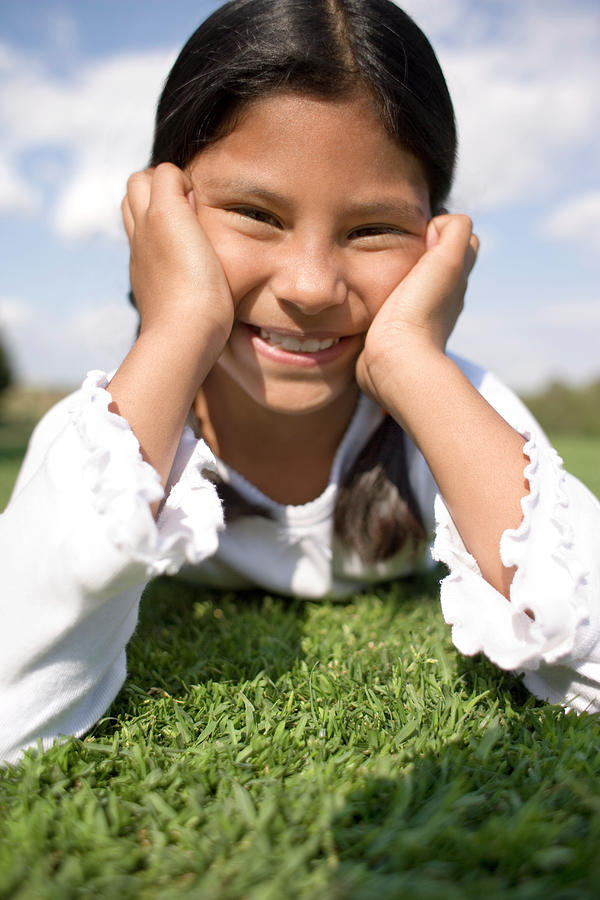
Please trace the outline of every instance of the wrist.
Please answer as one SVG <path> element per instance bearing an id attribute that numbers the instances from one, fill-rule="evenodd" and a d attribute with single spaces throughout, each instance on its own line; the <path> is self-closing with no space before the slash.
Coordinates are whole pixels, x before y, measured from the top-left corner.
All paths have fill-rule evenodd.
<path id="1" fill-rule="evenodd" d="M 441 349 L 430 341 L 415 338 L 411 341 L 404 341 L 401 346 L 396 346 L 392 349 L 388 348 L 385 352 L 365 363 L 369 383 L 367 390 L 379 404 L 392 414 L 401 425 L 406 407 L 414 401 L 415 397 L 422 396 L 443 379 L 447 377 L 452 370 L 457 370 L 456 366 Z"/>
<path id="2" fill-rule="evenodd" d="M 230 322 L 217 318 L 208 311 L 193 320 L 187 317 L 163 316 L 146 321 L 142 318 L 138 337 L 136 342 L 152 348 L 161 356 L 173 355 L 200 360 L 204 358 L 211 359 L 213 364 L 221 353 L 230 335 L 233 322 L 233 314 Z"/>

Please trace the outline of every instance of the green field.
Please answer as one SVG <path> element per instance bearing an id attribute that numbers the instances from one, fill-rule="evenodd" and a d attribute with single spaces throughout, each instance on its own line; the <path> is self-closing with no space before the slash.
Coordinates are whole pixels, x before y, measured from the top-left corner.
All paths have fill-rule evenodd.
<path id="1" fill-rule="evenodd" d="M 325 900 L 506 898 L 512 900 L 597 898 L 600 885 L 599 725 L 595 717 L 570 715 L 529 698 L 516 678 L 499 672 L 484 660 L 459 656 L 440 617 L 436 581 L 408 580 L 342 604 L 291 602 L 254 594 L 247 597 L 202 592 L 163 578 L 147 590 L 139 629 L 130 647 L 129 680 L 106 717 L 83 741 L 73 740 L 0 776 L 0 897 L 21 900 L 77 898 L 199 898 L 203 900 Z"/>
<path id="2" fill-rule="evenodd" d="M 12 391 L 0 410 L 0 511 L 6 505 L 19 470 L 21 460 L 25 451 L 30 433 L 39 417 L 64 394 L 56 391 L 37 391 L 21 389 Z M 555 434 L 550 437 L 554 445 L 565 462 L 565 467 L 584 482 L 600 498 L 600 437 L 576 435 Z"/>
<path id="3" fill-rule="evenodd" d="M 0 400 L 0 510 L 4 509 L 19 471 L 22 459 L 31 433 L 36 423 L 47 410 L 64 395 L 65 392 L 16 388 L 10 390 Z"/>
<path id="4" fill-rule="evenodd" d="M 564 460 L 565 468 L 585 483 L 596 496 L 600 498 L 600 437 L 591 437 L 579 435 L 565 435 L 561 434 L 551 436 L 553 445 Z"/>
<path id="5" fill-rule="evenodd" d="M 294 602 L 257 593 L 236 595 L 198 590 L 172 579 L 158 579 L 144 593 L 141 620 L 129 650 L 129 679 L 106 716 L 84 740 L 71 740 L 0 774 L 0 898 L 14 900 L 68 900 L 78 898 L 238 900 L 480 900 L 592 900 L 600 895 L 600 727 L 596 717 L 570 715 L 530 698 L 516 677 L 500 672 L 480 657 L 466 658 L 455 652 L 439 610 L 437 573 L 428 578 L 402 580 L 342 604 Z M 1 428 L 5 497 L 23 449 L 28 416 L 14 414 Z M 595 478 L 600 441 L 567 440 L 559 449 L 584 478 Z"/>

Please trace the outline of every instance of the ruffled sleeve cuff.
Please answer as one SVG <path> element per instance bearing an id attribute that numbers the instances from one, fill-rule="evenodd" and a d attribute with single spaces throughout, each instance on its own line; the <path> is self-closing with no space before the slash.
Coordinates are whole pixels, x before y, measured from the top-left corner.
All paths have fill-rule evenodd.
<path id="1" fill-rule="evenodd" d="M 149 505 L 164 498 L 158 474 L 142 457 L 138 442 L 126 420 L 108 409 L 111 401 L 106 374 L 93 370 L 87 376 L 71 407 L 70 414 L 84 451 L 83 480 L 88 499 L 96 515 L 103 533 L 121 555 L 142 564 L 148 577 L 165 573 L 174 574 L 185 563 L 197 563 L 215 552 L 218 544 L 218 531 L 223 525 L 221 507 L 213 484 L 205 477 L 204 471 L 216 468 L 214 457 L 204 442 L 196 440 L 188 429 L 182 439 L 158 519 L 154 519 Z M 173 481 L 173 472 L 177 473 L 177 480 Z"/>
<path id="2" fill-rule="evenodd" d="M 598 610 L 592 608 L 589 571 L 581 557 L 582 543 L 585 555 L 585 541 L 574 540 L 574 529 L 583 525 L 598 533 L 600 520 L 593 498 L 576 480 L 566 476 L 557 453 L 544 444 L 538 445 L 532 433 L 522 432 L 527 441 L 523 451 L 529 460 L 524 472 L 531 491 L 522 500 L 523 520 L 517 529 L 505 531 L 501 538 L 500 552 L 503 565 L 517 568 L 508 600 L 483 579 L 475 560 L 467 551 L 441 497 L 437 496 L 435 503 L 437 530 L 432 552 L 433 558 L 448 565 L 450 573 L 441 583 L 441 599 L 444 618 L 452 627 L 452 638 L 458 650 L 469 655 L 483 651 L 496 665 L 509 670 L 533 670 L 560 662 L 568 666 L 587 669 L 587 675 L 600 675 L 600 657 L 594 662 L 599 640 Z M 570 490 L 571 481 L 578 489 Z"/>

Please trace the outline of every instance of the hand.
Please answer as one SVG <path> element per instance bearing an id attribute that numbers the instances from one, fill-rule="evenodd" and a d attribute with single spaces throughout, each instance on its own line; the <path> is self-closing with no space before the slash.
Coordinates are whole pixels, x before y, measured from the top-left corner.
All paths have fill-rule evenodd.
<path id="1" fill-rule="evenodd" d="M 233 303 L 226 277 L 214 250 L 197 219 L 190 180 L 185 172 L 170 164 L 162 164 L 155 168 L 136 173 L 130 177 L 121 209 L 130 245 L 130 266 L 131 282 L 141 318 L 140 334 L 110 383 L 111 410 L 126 419 L 139 442 L 143 456 L 159 474 L 162 484 L 166 484 L 185 423 L 197 392 L 227 342 L 233 323 Z"/>
<path id="2" fill-rule="evenodd" d="M 471 219 L 461 215 L 442 215 L 431 220 L 427 228 L 425 252 L 408 274 L 394 290 L 376 314 L 367 333 L 363 350 L 357 361 L 356 374 L 359 387 L 379 404 L 389 409 L 390 398 L 396 398 L 403 371 L 408 367 L 421 366 L 428 356 L 444 354 L 446 343 L 462 310 L 468 277 L 474 265 L 479 245 L 478 238 L 473 234 Z"/>
<path id="3" fill-rule="evenodd" d="M 122 214 L 130 246 L 130 272 L 131 284 L 141 318 L 141 333 L 149 329 L 184 329 L 189 337 L 196 321 L 200 325 L 199 334 L 206 334 L 206 325 L 210 323 L 223 333 L 223 346 L 229 335 L 233 322 L 233 302 L 225 274 L 214 250 L 199 223 L 195 211 L 191 180 L 186 173 L 170 163 L 164 163 L 155 168 L 135 173 L 128 180 L 127 193 L 122 204 Z"/>

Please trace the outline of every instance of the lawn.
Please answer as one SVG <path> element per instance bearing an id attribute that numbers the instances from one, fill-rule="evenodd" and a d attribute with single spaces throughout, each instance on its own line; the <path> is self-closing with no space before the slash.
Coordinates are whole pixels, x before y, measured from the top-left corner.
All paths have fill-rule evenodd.
<path id="1" fill-rule="evenodd" d="M 9 391 L 1 398 L 0 411 L 0 510 L 3 510 L 8 500 L 25 452 L 30 435 L 36 423 L 48 408 L 64 396 L 64 392 L 56 391 L 16 388 Z"/>
<path id="2" fill-rule="evenodd" d="M 10 496 L 31 431 L 38 420 L 49 407 L 65 394 L 59 391 L 16 389 L 9 393 L 8 397 L 0 408 L 0 511 L 4 508 Z M 586 484 L 600 498 L 600 437 L 558 434 L 551 435 L 552 443 L 564 459 L 566 467 Z"/>
<path id="3" fill-rule="evenodd" d="M 600 438 L 577 435 L 561 435 L 552 435 L 552 443 L 564 460 L 566 468 L 582 480 L 596 496 L 600 498 Z"/>
<path id="4" fill-rule="evenodd" d="M 129 649 L 130 678 L 106 716 L 84 740 L 71 740 L 0 775 L 0 898 L 200 898 L 204 900 L 364 900 L 493 898 L 567 900 L 600 896 L 600 744 L 597 718 L 571 715 L 531 699 L 517 678 L 498 671 L 482 658 L 464 658 L 453 649 L 437 600 L 438 572 L 428 578 L 404 580 L 341 604 L 288 601 L 258 593 L 236 595 L 202 591 L 168 578 L 153 582 L 144 595 L 141 622 Z M 19 433 L 14 421 L 9 430 L 16 448 Z"/>

